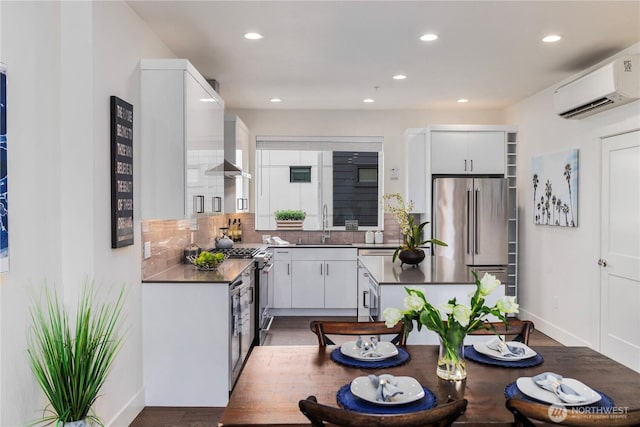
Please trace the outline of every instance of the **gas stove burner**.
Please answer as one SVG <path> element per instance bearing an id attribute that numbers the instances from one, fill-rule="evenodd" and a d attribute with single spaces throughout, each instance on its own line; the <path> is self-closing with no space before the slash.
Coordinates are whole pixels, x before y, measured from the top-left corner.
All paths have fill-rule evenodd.
<path id="1" fill-rule="evenodd" d="M 218 248 L 213 248 L 208 251 L 214 253 L 221 253 L 225 254 L 226 258 L 234 259 L 250 259 L 254 257 L 260 250 L 259 248 L 224 248 L 226 249 Z"/>

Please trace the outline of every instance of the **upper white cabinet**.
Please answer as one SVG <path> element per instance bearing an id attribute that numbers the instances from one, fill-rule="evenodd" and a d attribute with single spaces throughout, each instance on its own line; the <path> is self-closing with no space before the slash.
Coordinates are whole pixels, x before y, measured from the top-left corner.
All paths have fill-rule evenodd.
<path id="1" fill-rule="evenodd" d="M 225 160 L 238 167 L 241 171 L 225 171 L 225 213 L 232 213 L 247 212 L 250 210 L 249 203 L 249 182 L 251 175 L 249 169 L 249 158 L 250 136 L 248 128 L 237 115 L 226 115 L 224 125 L 225 156 Z"/>
<path id="2" fill-rule="evenodd" d="M 505 155 L 506 133 L 502 131 L 432 131 L 430 135 L 431 143 L 431 174 L 505 174 Z"/>
<path id="3" fill-rule="evenodd" d="M 224 102 L 216 92 L 186 59 L 144 59 L 140 61 L 141 75 L 141 219 L 176 219 L 204 213 L 223 214 L 224 181 L 223 169 L 224 151 Z"/>
<path id="4" fill-rule="evenodd" d="M 425 214 L 429 217 L 431 198 L 431 171 L 430 155 L 426 138 L 427 133 L 425 129 L 408 129 L 405 133 L 405 140 L 407 144 L 407 172 L 408 176 L 406 182 L 405 192 L 407 199 L 414 202 L 413 212 Z"/>

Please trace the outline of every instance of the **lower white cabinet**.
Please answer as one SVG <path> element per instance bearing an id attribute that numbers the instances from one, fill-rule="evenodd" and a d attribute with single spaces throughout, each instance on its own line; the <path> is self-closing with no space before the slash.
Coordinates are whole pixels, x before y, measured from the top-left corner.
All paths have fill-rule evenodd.
<path id="1" fill-rule="evenodd" d="M 276 249 L 274 255 L 275 282 L 274 299 L 274 308 L 311 309 L 357 309 L 357 248 L 306 248 Z M 283 252 L 278 257 L 278 250 Z"/>
<path id="2" fill-rule="evenodd" d="M 143 283 L 142 290 L 143 378 L 145 389 L 145 406 L 203 406 L 224 407 L 229 399 L 230 328 L 229 285 L 217 283 Z"/>
<path id="3" fill-rule="evenodd" d="M 291 249 L 286 248 L 275 248 L 272 263 L 273 261 L 273 273 L 274 277 L 273 296 L 273 308 L 284 309 L 288 309 L 292 308 L 292 294 Z"/>

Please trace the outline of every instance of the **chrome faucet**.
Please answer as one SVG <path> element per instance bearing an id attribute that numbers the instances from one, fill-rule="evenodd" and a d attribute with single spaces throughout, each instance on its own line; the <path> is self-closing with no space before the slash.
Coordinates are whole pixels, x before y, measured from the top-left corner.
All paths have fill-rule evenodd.
<path id="1" fill-rule="evenodd" d="M 323 206 L 322 211 L 322 226 L 321 243 L 324 244 L 329 237 L 330 239 L 330 232 L 326 232 L 327 226 L 328 228 L 328 208 L 326 202 Z"/>

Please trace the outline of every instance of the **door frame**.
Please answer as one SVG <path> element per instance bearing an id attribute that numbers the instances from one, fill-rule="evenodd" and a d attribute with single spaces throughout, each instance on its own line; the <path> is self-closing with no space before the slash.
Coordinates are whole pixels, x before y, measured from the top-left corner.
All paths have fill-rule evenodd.
<path id="1" fill-rule="evenodd" d="M 597 155 L 598 183 L 599 206 L 602 206 L 603 198 L 603 190 L 602 186 L 603 174 L 603 160 L 601 155 L 602 149 L 603 139 L 620 135 L 636 131 L 640 131 L 640 116 L 635 116 L 610 125 L 599 128 L 593 132 L 593 138 L 596 140 L 598 153 Z M 595 350 L 600 352 L 602 348 L 602 331 L 601 324 L 602 320 L 601 307 L 599 304 L 596 315 L 597 319 L 597 341 Z M 593 260 L 594 263 L 603 258 L 602 249 L 603 240 L 602 217 L 602 212 L 599 208 L 598 215 L 599 242 L 597 258 Z M 603 285 L 600 273 L 598 276 L 598 295 L 601 295 Z M 600 268 L 597 270 L 600 272 Z"/>

